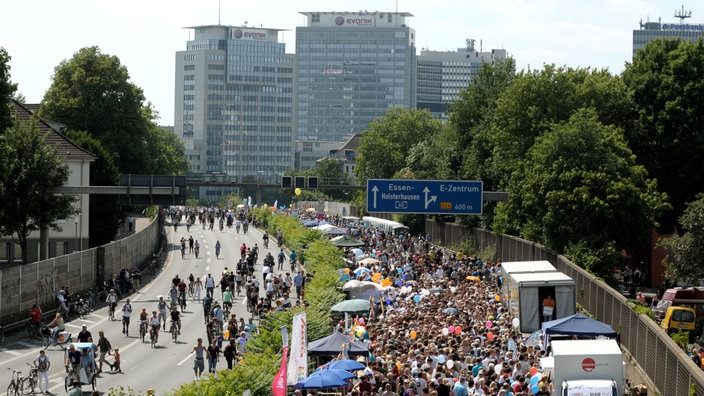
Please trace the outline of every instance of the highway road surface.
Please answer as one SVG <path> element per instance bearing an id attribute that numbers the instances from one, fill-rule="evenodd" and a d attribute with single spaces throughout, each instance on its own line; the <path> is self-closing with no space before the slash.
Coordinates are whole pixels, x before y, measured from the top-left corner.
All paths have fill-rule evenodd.
<path id="1" fill-rule="evenodd" d="M 210 272 L 218 282 L 225 267 L 234 270 L 241 254 L 239 248 L 244 242 L 247 246 L 259 245 L 260 251 L 255 274 L 260 280 L 263 258 L 270 251 L 275 258 L 279 250 L 274 243 L 270 243 L 269 249 L 264 249 L 261 232 L 251 226 L 247 234 L 237 233 L 234 227 L 219 231 L 217 224 L 212 232 L 197 224 L 187 231 L 185 226 L 179 226 L 177 232 L 167 224 L 167 234 L 171 249 L 162 272 L 149 282 L 143 285 L 138 292 L 128 296 L 132 300 L 133 313 L 128 337 L 123 334 L 120 318 L 120 310 L 125 301 L 121 299 L 115 314 L 117 320 L 109 322 L 107 308 L 102 308 L 92 313 L 84 319 L 77 319 L 67 323 L 66 328 L 75 337 L 85 323 L 97 343 L 98 332 L 102 330 L 114 348 L 120 348 L 122 373 L 111 372 L 109 367 L 103 367 L 104 372 L 97 377 L 97 388 L 102 394 L 112 388 L 124 387 L 143 394 L 152 388 L 159 396 L 183 384 L 194 381 L 192 348 L 200 336 L 207 343 L 202 304 L 198 302 L 189 301 L 182 317 L 182 333 L 175 344 L 167 332 L 161 334 L 156 348 L 151 348 L 148 342 L 143 344 L 138 335 L 138 314 L 144 306 L 148 312 L 156 310 L 159 296 L 166 296 L 172 280 L 177 274 L 185 281 L 191 272 L 203 280 Z M 5 378 L 4 387 L 10 382 L 11 372 L 5 368 L 20 369 L 26 376 L 29 367 L 24 363 L 31 362 L 39 354 L 40 342 L 17 335 L 6 340 L 0 347 L 0 373 Z M 66 376 L 64 351 L 60 347 L 50 346 L 46 352 L 51 362 L 50 375 L 50 391 L 54 394 L 65 394 L 64 381 Z M 192 235 L 200 244 L 200 254 L 197 260 L 192 252 L 181 258 L 179 240 L 183 237 L 187 238 Z M 246 320 L 250 317 L 246 309 L 246 299 L 243 294 L 234 300 L 232 312 Z M 216 259 L 215 244 L 219 240 L 222 247 L 220 257 Z M 225 359 L 221 357 L 217 369 L 227 369 Z M 221 300 L 221 291 L 219 287 L 215 290 L 216 299 Z M 84 394 L 91 390 L 91 385 L 83 385 Z M 262 281 L 259 295 L 264 295 Z M 54 307 L 43 307 L 47 310 Z"/>

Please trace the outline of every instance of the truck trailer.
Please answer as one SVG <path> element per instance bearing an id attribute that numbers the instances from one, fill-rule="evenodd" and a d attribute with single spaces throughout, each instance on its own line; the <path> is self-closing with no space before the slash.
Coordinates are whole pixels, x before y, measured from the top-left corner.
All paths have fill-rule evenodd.
<path id="1" fill-rule="evenodd" d="M 554 320 L 574 314 L 576 309 L 575 298 L 575 281 L 565 274 L 557 271 L 555 272 L 521 273 L 511 274 L 507 281 L 508 292 L 503 301 L 514 317 L 518 317 L 520 322 L 519 330 L 523 333 L 531 333 L 541 328 L 542 322 L 546 320 Z M 554 300 L 554 307 L 549 315 L 543 315 L 547 312 L 543 311 L 543 300 L 549 296 Z"/>
<path id="2" fill-rule="evenodd" d="M 615 340 L 611 339 L 599 339 L 597 340 L 556 340 L 551 342 L 554 365 L 552 370 L 553 376 L 553 396 L 576 396 L 580 395 L 599 396 L 623 396 L 625 391 L 623 354 Z"/>

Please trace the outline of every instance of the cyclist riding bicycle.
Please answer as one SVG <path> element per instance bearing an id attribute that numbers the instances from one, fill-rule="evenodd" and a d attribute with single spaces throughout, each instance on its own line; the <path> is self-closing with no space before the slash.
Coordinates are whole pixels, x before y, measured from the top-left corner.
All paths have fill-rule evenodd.
<path id="1" fill-rule="evenodd" d="M 184 310 L 186 307 L 186 296 L 187 286 L 185 282 L 181 281 L 178 286 L 178 295 L 179 303 L 182 307 Z"/>
<path id="2" fill-rule="evenodd" d="M 172 324 L 176 324 L 178 334 L 180 335 L 181 326 L 180 313 L 176 307 L 173 307 L 170 316 L 171 314 L 171 318 Z"/>
<path id="3" fill-rule="evenodd" d="M 145 308 L 142 308 L 142 310 L 139 315 L 139 323 L 140 333 L 144 325 L 145 333 L 146 336 L 146 326 L 149 315 Z"/>
<path id="4" fill-rule="evenodd" d="M 153 311 L 151 316 L 148 321 L 148 323 L 150 330 L 153 334 L 153 336 L 157 341 L 161 321 L 160 317 L 157 315 L 157 311 Z M 162 300 L 163 302 L 163 297 Z"/>
<path id="5" fill-rule="evenodd" d="M 106 299 L 106 302 L 109 306 L 109 310 L 114 313 L 115 310 L 117 305 L 118 300 L 119 300 L 114 289 L 111 289 Z"/>

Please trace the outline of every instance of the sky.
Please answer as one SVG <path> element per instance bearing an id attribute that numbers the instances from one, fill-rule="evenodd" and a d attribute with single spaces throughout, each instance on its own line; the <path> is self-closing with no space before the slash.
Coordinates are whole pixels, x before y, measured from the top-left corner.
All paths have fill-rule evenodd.
<path id="1" fill-rule="evenodd" d="M 143 89 L 147 102 L 151 103 L 160 115 L 159 125 L 174 125 L 175 53 L 184 49 L 193 31 L 184 27 L 215 24 L 286 29 L 278 38 L 286 44 L 286 53 L 295 52 L 295 27 L 306 25 L 306 18 L 298 12 L 365 11 L 395 11 L 412 13 L 407 24 L 415 30 L 418 50 L 452 51 L 465 46 L 465 39 L 472 37 L 483 50 L 504 49 L 515 59 L 518 69 L 541 69 L 546 64 L 571 67 L 606 69 L 619 75 L 632 57 L 632 30 L 638 29 L 639 21 L 657 21 L 660 16 L 663 23 L 679 22 L 674 13 L 682 9 L 693 12 L 687 23 L 704 24 L 704 1 L 677 2 L 662 0 L 346 0 L 271 0 L 267 1 L 217 0 L 23 0 L 17 1 L 1 0 L 0 5 L 0 45 L 10 54 L 10 77 L 28 103 L 39 103 L 51 84 L 54 68 L 84 47 L 98 46 L 103 54 L 117 56 L 130 73 L 130 81 Z"/>

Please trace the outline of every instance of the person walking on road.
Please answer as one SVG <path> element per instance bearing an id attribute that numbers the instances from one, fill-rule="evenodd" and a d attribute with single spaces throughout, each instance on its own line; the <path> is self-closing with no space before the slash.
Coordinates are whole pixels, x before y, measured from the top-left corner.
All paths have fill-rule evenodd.
<path id="1" fill-rule="evenodd" d="M 232 369 L 233 367 L 233 361 L 237 355 L 236 342 L 235 338 L 230 338 L 228 345 L 225 347 L 224 352 L 223 354 L 227 362 L 228 369 Z"/>
<path id="2" fill-rule="evenodd" d="M 193 349 L 191 353 L 195 353 L 194 365 L 193 367 L 195 375 L 195 380 L 199 380 L 204 370 L 204 358 L 207 353 L 207 349 L 203 346 L 203 342 L 202 338 L 197 338 L 197 345 Z"/>
<path id="3" fill-rule="evenodd" d="M 277 269 L 279 270 L 283 270 L 284 266 L 284 262 L 286 258 L 286 254 L 285 254 L 283 249 L 281 249 L 278 255 L 278 265 Z"/>
<path id="4" fill-rule="evenodd" d="M 129 336 L 129 329 L 130 319 L 132 311 L 132 306 L 130 302 L 130 299 L 128 298 L 123 306 L 122 310 L 123 316 L 123 331 L 122 331 L 128 338 Z"/>
<path id="5" fill-rule="evenodd" d="M 208 355 L 208 361 L 209 373 L 215 373 L 219 355 L 220 353 L 220 347 L 216 338 L 207 349 Z"/>
<path id="6" fill-rule="evenodd" d="M 50 363 L 49 359 L 46 355 L 45 350 L 41 349 L 38 356 L 34 359 L 33 363 L 37 369 L 38 377 L 38 385 L 40 393 L 50 394 L 49 389 L 49 373 Z"/>
<path id="7" fill-rule="evenodd" d="M 113 370 L 113 365 L 108 362 L 105 358 L 107 354 L 109 354 L 112 348 L 110 343 L 105 336 L 102 330 L 98 332 L 99 338 L 97 344 L 98 349 L 99 353 L 99 364 L 98 368 L 97 373 L 101 373 L 102 371 L 103 363 L 107 364 Z"/>
<path id="8" fill-rule="evenodd" d="M 203 288 L 203 283 L 200 279 L 200 277 L 197 277 L 194 283 L 194 286 L 193 301 L 200 301 L 201 299 L 201 292 Z"/>
<path id="9" fill-rule="evenodd" d="M 215 281 L 211 273 L 209 273 L 205 280 L 206 294 L 206 296 L 213 297 L 214 290 L 215 286 Z"/>

